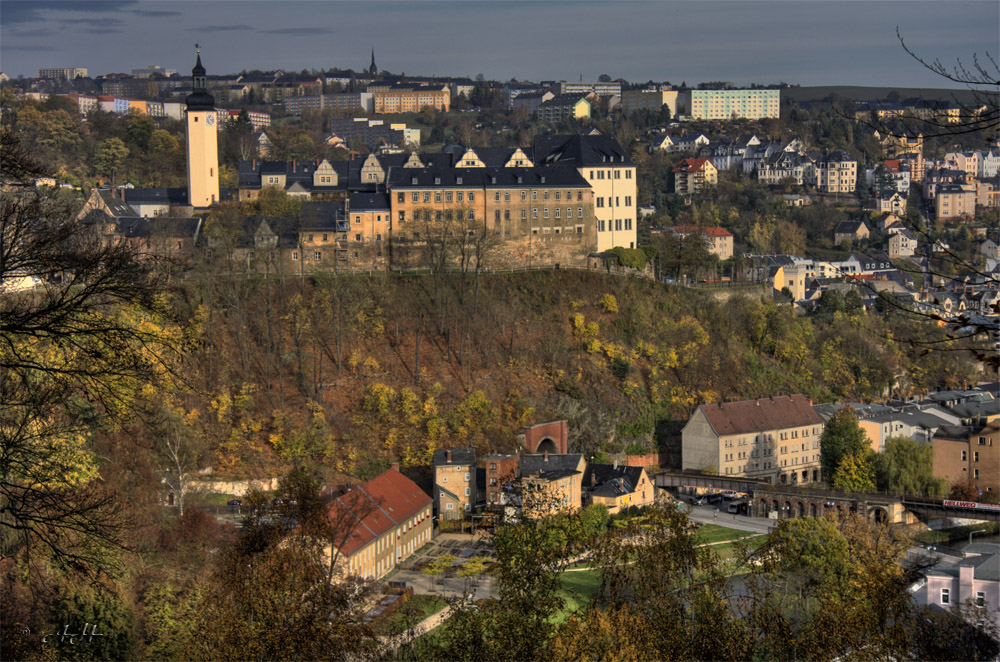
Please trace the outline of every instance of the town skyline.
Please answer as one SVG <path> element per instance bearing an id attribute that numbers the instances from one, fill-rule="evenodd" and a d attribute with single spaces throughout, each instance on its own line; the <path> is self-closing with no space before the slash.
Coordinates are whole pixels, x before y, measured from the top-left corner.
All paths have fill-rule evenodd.
<path id="1" fill-rule="evenodd" d="M 427 1 L 414 3 L 290 2 L 279 8 L 263 3 L 108 0 L 97 2 L 27 2 L 4 0 L 0 17 L 2 67 L 6 75 L 32 77 L 44 67 L 85 67 L 94 76 L 158 64 L 187 76 L 198 41 L 209 73 L 228 73 L 256 69 L 365 69 L 373 47 L 378 67 L 395 73 L 465 77 L 482 74 L 491 80 L 595 80 L 602 74 L 635 82 L 654 80 L 680 84 L 723 80 L 747 84 L 854 85 L 905 87 L 950 87 L 948 81 L 924 69 L 903 50 L 896 37 L 897 26 L 913 52 L 949 67 L 960 61 L 971 64 L 974 55 L 997 54 L 1000 4 L 956 1 L 940 3 L 892 1 L 865 3 L 823 0 L 815 2 L 635 2 L 606 4 L 561 2 L 488 4 Z"/>

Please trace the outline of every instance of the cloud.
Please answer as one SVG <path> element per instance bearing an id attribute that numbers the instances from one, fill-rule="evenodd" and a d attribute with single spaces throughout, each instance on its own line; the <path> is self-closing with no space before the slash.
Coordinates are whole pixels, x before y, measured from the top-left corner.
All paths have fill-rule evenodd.
<path id="1" fill-rule="evenodd" d="M 63 21 L 63 24 L 67 26 L 82 25 L 88 25 L 98 27 L 119 26 L 123 22 L 118 18 L 110 17 L 108 18 L 81 18 Z"/>
<path id="2" fill-rule="evenodd" d="M 31 44 L 33 45 L 13 46 L 9 46 L 5 44 L 5 50 L 8 50 L 12 52 L 55 52 L 60 49 L 54 47 Z"/>
<path id="3" fill-rule="evenodd" d="M 306 35 L 321 35 L 332 34 L 333 30 L 329 28 L 311 27 L 304 27 L 300 28 L 283 28 L 264 30 L 260 30 L 261 33 L 270 34 L 295 35 L 305 36 Z"/>
<path id="4" fill-rule="evenodd" d="M 34 29 L 21 31 L 15 30 L 8 36 L 13 37 L 36 38 L 49 37 L 55 34 L 53 30 L 45 28 Z"/>
<path id="5" fill-rule="evenodd" d="M 3 5 L 3 13 L 2 20 L 5 25 L 43 21 L 51 19 L 45 14 L 53 12 L 63 14 L 68 12 L 81 13 L 96 13 L 125 11 L 128 7 L 138 4 L 138 0 L 101 0 L 94 2 L 80 2 L 76 0 L 4 0 Z"/>
<path id="6" fill-rule="evenodd" d="M 178 11 L 162 10 L 134 10 L 132 13 L 143 16 L 150 17 L 161 17 L 180 16 L 184 14 Z"/>
<path id="7" fill-rule="evenodd" d="M 253 30 L 254 28 L 250 26 L 241 24 L 239 25 L 206 25 L 189 28 L 190 31 L 209 32 L 245 31 Z"/>
<path id="8" fill-rule="evenodd" d="M 85 29 L 80 32 L 87 34 L 101 35 L 102 34 L 119 34 L 123 32 L 123 30 L 117 28 L 111 27 L 92 27 L 94 28 Z"/>

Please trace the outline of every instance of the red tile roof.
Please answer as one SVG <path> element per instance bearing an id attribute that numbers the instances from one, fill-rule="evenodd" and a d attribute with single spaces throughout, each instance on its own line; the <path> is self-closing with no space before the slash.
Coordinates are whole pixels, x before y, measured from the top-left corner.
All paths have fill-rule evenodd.
<path id="1" fill-rule="evenodd" d="M 691 225 L 687 225 L 683 226 L 674 226 L 673 229 L 677 234 L 686 235 L 701 231 L 710 237 L 732 237 L 733 235 L 722 227 L 716 226 L 712 226 L 701 228 Z"/>
<path id="2" fill-rule="evenodd" d="M 351 533 L 340 546 L 342 555 L 349 556 L 415 515 L 432 503 L 432 499 L 411 480 L 394 469 L 390 469 L 372 480 L 349 491 L 335 499 L 328 508 L 331 519 L 336 527 L 353 526 Z"/>
<path id="3" fill-rule="evenodd" d="M 770 430 L 823 424 L 823 420 L 813 409 L 809 400 L 803 394 L 754 400 L 705 405 L 698 407 L 705 415 L 715 432 L 720 436 L 736 434 L 755 433 Z"/>
<path id="4" fill-rule="evenodd" d="M 705 158 L 684 158 L 673 170 L 673 172 L 696 172 L 702 169 L 709 159 Z"/>

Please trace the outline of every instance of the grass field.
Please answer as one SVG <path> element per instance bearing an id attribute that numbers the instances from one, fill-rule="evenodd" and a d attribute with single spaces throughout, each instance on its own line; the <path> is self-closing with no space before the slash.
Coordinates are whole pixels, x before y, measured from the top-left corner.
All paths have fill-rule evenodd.
<path id="1" fill-rule="evenodd" d="M 582 570 L 577 572 L 564 572 L 560 577 L 561 586 L 559 594 L 565 601 L 563 609 L 554 616 L 553 622 L 560 623 L 566 620 L 570 614 L 580 609 L 596 596 L 600 585 L 600 576 L 596 570 Z"/>
<path id="2" fill-rule="evenodd" d="M 713 524 L 706 524 L 699 528 L 695 535 L 696 543 L 714 543 L 733 540 L 750 535 L 748 532 Z"/>
<path id="3" fill-rule="evenodd" d="M 392 636 L 400 634 L 446 607 L 446 602 L 439 597 L 430 595 L 419 594 L 413 596 L 407 603 L 384 621 L 379 628 L 379 635 L 384 636 Z"/>

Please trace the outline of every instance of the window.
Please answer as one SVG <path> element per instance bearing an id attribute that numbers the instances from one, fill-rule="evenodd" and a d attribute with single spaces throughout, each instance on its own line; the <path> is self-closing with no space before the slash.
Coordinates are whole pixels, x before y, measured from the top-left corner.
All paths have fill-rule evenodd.
<path id="1" fill-rule="evenodd" d="M 405 201 L 405 193 L 401 192 L 399 192 L 397 198 L 398 203 L 404 203 Z"/>
<path id="2" fill-rule="evenodd" d="M 979 452 L 974 452 L 974 462 L 978 462 L 979 460 Z"/>
<path id="3" fill-rule="evenodd" d="M 626 201 L 625 204 L 627 206 L 631 206 L 632 202 L 632 200 L 631 196 L 625 196 Z"/>
<path id="4" fill-rule="evenodd" d="M 470 202 L 474 202 L 475 200 L 475 192 L 470 191 L 468 194 L 468 201 Z"/>
<path id="5" fill-rule="evenodd" d="M 561 208 L 557 207 L 555 209 L 555 218 L 558 219 L 560 218 Z"/>
<path id="6" fill-rule="evenodd" d="M 470 488 L 468 487 L 466 488 L 465 489 L 465 496 L 470 496 Z"/>
<path id="7" fill-rule="evenodd" d="M 973 476 L 974 480 L 978 480 L 979 478 L 979 469 L 974 469 L 974 474 Z"/>
<path id="8" fill-rule="evenodd" d="M 631 230 L 632 228 L 632 219 L 628 218 L 626 219 L 625 220 L 625 229 L 627 230 Z"/>
<path id="9" fill-rule="evenodd" d="M 556 191 L 555 194 L 555 200 L 557 201 L 561 201 L 561 193 L 560 191 Z"/>
<path id="10" fill-rule="evenodd" d="M 449 511 L 453 510 L 454 508 L 454 504 L 450 503 L 447 503 L 446 506 L 446 510 Z"/>
<path id="11" fill-rule="evenodd" d="M 360 234 L 355 234 L 355 240 L 359 242 L 362 240 L 362 235 Z"/>
<path id="12" fill-rule="evenodd" d="M 537 208 L 533 208 L 532 213 L 532 217 L 533 219 L 537 219 L 538 217 L 538 210 Z"/>
<path id="13" fill-rule="evenodd" d="M 320 261 L 322 257 L 322 253 L 320 251 L 316 251 L 315 253 L 314 251 L 314 261 Z"/>
<path id="14" fill-rule="evenodd" d="M 293 261 L 297 261 L 299 259 L 298 255 L 298 251 L 293 251 L 292 254 L 292 259 Z"/>
<path id="15" fill-rule="evenodd" d="M 434 196 L 434 201 L 438 203 L 442 202 L 442 196 L 440 191 L 435 191 Z"/>
<path id="16" fill-rule="evenodd" d="M 453 202 L 453 192 L 448 190 L 445 194 L 445 201 L 451 203 L 449 202 Z"/>
<path id="17" fill-rule="evenodd" d="M 405 220 L 405 211 L 399 211 L 398 214 L 398 221 L 400 222 L 404 222 Z"/>
<path id="18" fill-rule="evenodd" d="M 523 190 L 520 193 L 521 201 L 526 201 L 527 196 L 527 192 Z"/>
<path id="19" fill-rule="evenodd" d="M 498 202 L 500 201 L 500 191 L 498 190 L 499 191 L 495 191 L 495 201 Z"/>
<path id="20" fill-rule="evenodd" d="M 475 211 L 470 209 L 467 214 L 467 219 L 470 220 L 475 220 Z"/>
<path id="21" fill-rule="evenodd" d="M 381 241 L 382 239 L 382 235 L 381 233 L 377 233 L 376 236 L 376 241 Z"/>
<path id="22" fill-rule="evenodd" d="M 521 219 L 522 221 L 527 220 L 527 211 L 526 209 L 522 209 L 521 212 Z"/>
<path id="23" fill-rule="evenodd" d="M 505 208 L 504 213 L 504 220 L 506 221 L 510 221 L 510 210 Z"/>
<path id="24" fill-rule="evenodd" d="M 602 197 L 597 197 L 596 202 L 596 207 L 599 208 L 603 208 L 604 206 L 604 198 Z"/>
<path id="25" fill-rule="evenodd" d="M 544 208 L 543 211 L 543 218 L 548 219 L 549 217 L 549 208 Z"/>
<path id="26" fill-rule="evenodd" d="M 442 483 L 447 483 L 447 476 L 443 476 L 442 479 Z"/>
<path id="27" fill-rule="evenodd" d="M 411 200 L 414 204 L 419 202 L 419 193 L 417 192 L 413 192 L 412 195 Z"/>
<path id="28" fill-rule="evenodd" d="M 423 202 L 425 203 L 429 203 L 430 201 L 430 192 L 424 192 L 423 198 Z"/>
<path id="29" fill-rule="evenodd" d="M 497 209 L 494 214 L 495 218 L 495 222 L 499 222 L 501 219 L 501 210 Z"/>
<path id="30" fill-rule="evenodd" d="M 470 479 L 470 473 L 466 472 L 464 478 L 467 483 Z"/>
<path id="31" fill-rule="evenodd" d="M 961 460 L 964 461 L 962 462 L 967 461 L 967 451 L 963 450 L 962 452 L 961 450 Z"/>
<path id="32" fill-rule="evenodd" d="M 537 191 L 532 191 L 532 201 L 537 201 Z"/>
<path id="33" fill-rule="evenodd" d="M 940 604 L 944 605 L 945 604 L 950 604 L 950 589 L 946 588 L 942 588 L 940 596 Z"/>
<path id="34" fill-rule="evenodd" d="M 543 192 L 543 200 L 549 200 L 549 191 L 547 190 Z"/>
<path id="35" fill-rule="evenodd" d="M 504 202 L 510 202 L 510 191 L 504 191 Z"/>
<path id="36" fill-rule="evenodd" d="M 976 592 L 976 605 L 979 607 L 985 607 L 985 592 Z"/>
<path id="37" fill-rule="evenodd" d="M 459 190 L 456 195 L 457 202 L 463 202 L 464 200 L 464 192 L 460 191 Z"/>

